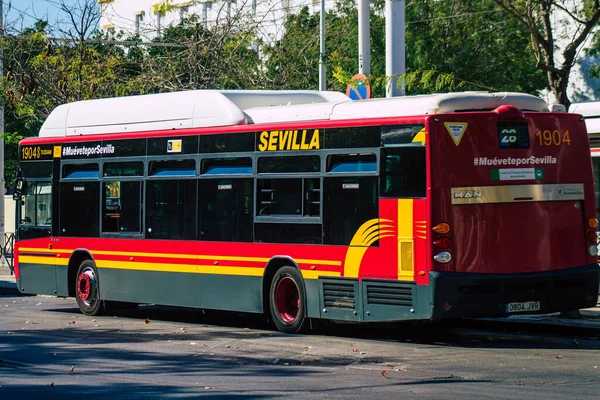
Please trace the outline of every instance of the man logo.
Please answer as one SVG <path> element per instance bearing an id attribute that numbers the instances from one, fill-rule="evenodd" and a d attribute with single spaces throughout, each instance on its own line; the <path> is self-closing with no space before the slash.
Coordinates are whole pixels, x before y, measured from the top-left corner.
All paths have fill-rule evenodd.
<path id="1" fill-rule="evenodd" d="M 454 198 L 457 199 L 463 199 L 478 198 L 482 198 L 482 191 L 480 190 L 466 190 L 462 191 L 458 191 L 454 192 Z"/>

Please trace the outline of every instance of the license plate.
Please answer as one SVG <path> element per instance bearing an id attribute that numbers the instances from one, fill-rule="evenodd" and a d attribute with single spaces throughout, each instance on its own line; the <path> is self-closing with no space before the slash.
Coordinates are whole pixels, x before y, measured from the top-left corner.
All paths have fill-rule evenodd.
<path id="1" fill-rule="evenodd" d="M 506 312 L 509 313 L 528 312 L 541 310 L 539 301 L 530 301 L 528 302 L 524 302 L 506 303 Z"/>

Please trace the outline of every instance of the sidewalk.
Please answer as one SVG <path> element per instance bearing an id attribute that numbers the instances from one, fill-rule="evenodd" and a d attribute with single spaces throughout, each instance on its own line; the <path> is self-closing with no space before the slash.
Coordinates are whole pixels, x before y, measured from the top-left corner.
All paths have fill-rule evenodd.
<path id="1" fill-rule="evenodd" d="M 12 275 L 9 267 L 2 258 L 3 263 L 0 263 L 0 295 L 16 295 L 20 293 L 16 286 L 16 280 L 14 275 Z"/>

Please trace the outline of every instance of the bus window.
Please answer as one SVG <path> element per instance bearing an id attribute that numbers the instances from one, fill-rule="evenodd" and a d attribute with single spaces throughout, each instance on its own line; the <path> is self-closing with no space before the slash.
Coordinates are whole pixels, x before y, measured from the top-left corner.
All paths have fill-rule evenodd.
<path id="1" fill-rule="evenodd" d="M 143 162 L 112 162 L 108 163 L 105 163 L 103 167 L 103 177 L 118 176 L 143 176 Z"/>
<path id="2" fill-rule="evenodd" d="M 100 187 L 99 182 L 61 182 L 60 205 L 60 236 L 89 237 L 99 237 L 99 195 Z"/>
<path id="3" fill-rule="evenodd" d="M 302 195 L 302 179 L 292 178 L 294 179 L 261 179 L 257 181 L 258 187 L 258 193 L 259 199 L 257 207 L 257 215 L 261 216 L 280 215 L 301 215 L 303 210 L 302 205 L 303 196 Z"/>
<path id="4" fill-rule="evenodd" d="M 67 164 L 63 166 L 63 173 L 62 175 L 63 179 L 78 179 L 99 178 L 99 168 L 98 164 L 94 163 L 88 164 Z"/>
<path id="5" fill-rule="evenodd" d="M 258 161 L 258 173 L 285 173 L 308 172 L 319 172 L 320 168 L 320 157 L 315 155 L 313 156 L 295 156 L 273 157 L 261 157 Z"/>
<path id="6" fill-rule="evenodd" d="M 157 239 L 190 240 L 196 239 L 196 180 L 191 180 L 156 180 L 148 181 L 146 185 L 146 238 Z"/>
<path id="7" fill-rule="evenodd" d="M 426 155 L 424 147 L 407 146 L 407 147 L 386 148 L 382 150 L 381 183 L 381 197 L 409 198 L 425 197 L 426 181 Z"/>
<path id="8" fill-rule="evenodd" d="M 279 215 L 320 217 L 320 182 L 319 178 L 291 178 L 289 179 L 261 179 L 257 181 L 258 187 L 258 193 L 257 216 L 272 216 Z"/>
<path id="9" fill-rule="evenodd" d="M 19 229 L 19 237 L 22 239 L 50 236 L 51 212 L 51 183 L 41 182 L 28 182 L 23 195 L 23 200 L 21 204 L 21 209 Z"/>
<path id="10" fill-rule="evenodd" d="M 149 176 L 196 176 L 195 164 L 195 160 L 169 160 L 167 161 L 151 161 L 149 164 Z"/>
<path id="11" fill-rule="evenodd" d="M 140 214 L 141 192 L 141 183 L 133 181 L 113 181 L 111 182 L 103 182 L 103 215 L 102 232 L 107 233 L 141 233 Z"/>
<path id="12" fill-rule="evenodd" d="M 377 177 L 367 176 L 360 176 L 356 177 L 343 177 L 325 178 L 324 188 L 325 192 L 324 217 L 324 228 L 325 236 L 324 240 L 326 244 L 346 245 L 350 244 L 352 238 L 363 223 L 378 217 L 377 184 Z"/>
<path id="13" fill-rule="evenodd" d="M 327 172 L 341 173 L 356 172 L 377 172 L 376 155 L 374 154 L 343 154 L 341 155 L 331 155 L 327 157 Z"/>
<path id="14" fill-rule="evenodd" d="M 227 241 L 252 242 L 252 236 L 253 179 L 206 179 L 199 182 L 201 196 L 199 209 L 200 229 L 199 236 L 200 240 L 215 241 Z"/>
<path id="15" fill-rule="evenodd" d="M 252 174 L 252 159 L 249 157 L 242 157 L 238 158 L 227 158 L 203 159 L 201 163 L 201 174 L 206 175 L 217 175 Z"/>

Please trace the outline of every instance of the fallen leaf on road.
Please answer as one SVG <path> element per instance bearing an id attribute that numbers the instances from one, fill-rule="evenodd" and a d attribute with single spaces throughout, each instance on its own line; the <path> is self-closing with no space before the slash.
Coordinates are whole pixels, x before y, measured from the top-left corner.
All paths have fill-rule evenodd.
<path id="1" fill-rule="evenodd" d="M 357 352 L 360 351 L 356 348 L 353 348 L 352 351 L 353 352 Z"/>
<path id="2" fill-rule="evenodd" d="M 390 363 L 387 363 L 386 362 L 385 367 L 391 367 L 394 366 Z"/>
<path id="3" fill-rule="evenodd" d="M 195 342 L 190 342 L 190 345 L 197 345 L 197 343 Z"/>
<path id="4" fill-rule="evenodd" d="M 92 319 L 92 322 L 97 322 L 97 320 L 96 319 Z"/>
<path id="5" fill-rule="evenodd" d="M 387 371 L 385 370 L 384 369 L 381 373 L 381 375 L 385 377 L 386 375 L 387 377 Z"/>
<path id="6" fill-rule="evenodd" d="M 75 369 L 73 365 L 71 365 L 70 368 L 69 372 L 74 372 L 74 368 Z"/>
<path id="7" fill-rule="evenodd" d="M 559 355 L 555 357 L 558 359 L 561 359 L 563 357 Z"/>
<path id="8" fill-rule="evenodd" d="M 285 366 L 289 366 L 289 363 L 285 362 L 282 364 Z"/>
<path id="9" fill-rule="evenodd" d="M 210 386 L 209 386 L 205 386 L 204 389 L 207 390 L 211 390 L 215 388 Z"/>
<path id="10" fill-rule="evenodd" d="M 147 324 L 151 323 L 150 322 L 150 319 L 148 318 L 146 318 L 144 322 Z"/>
<path id="11" fill-rule="evenodd" d="M 42 305 L 41 301 L 40 303 L 37 303 L 36 306 L 41 306 Z"/>

